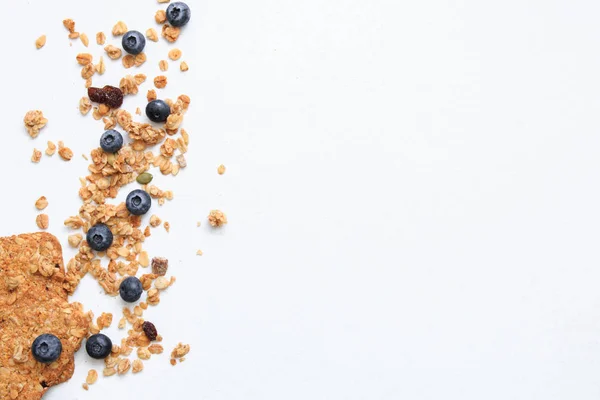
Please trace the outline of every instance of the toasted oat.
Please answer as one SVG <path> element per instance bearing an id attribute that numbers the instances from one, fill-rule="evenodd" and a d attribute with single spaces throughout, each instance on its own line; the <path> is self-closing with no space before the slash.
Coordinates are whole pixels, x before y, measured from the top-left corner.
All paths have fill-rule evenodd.
<path id="1" fill-rule="evenodd" d="M 177 360 L 175 359 L 170 359 L 170 363 L 173 367 L 174 366 L 177 364 Z"/>
<path id="2" fill-rule="evenodd" d="M 169 66 L 167 61 L 166 60 L 162 60 L 159 62 L 159 66 L 160 70 L 164 72 L 167 71 Z"/>
<path id="3" fill-rule="evenodd" d="M 80 33 L 78 32 L 73 32 L 68 35 L 68 37 L 71 39 L 76 39 L 80 37 Z"/>
<path id="4" fill-rule="evenodd" d="M 141 115 L 142 113 L 141 114 L 141 109 L 138 107 L 137 107 L 135 112 L 137 116 L 138 115 Z"/>
<path id="5" fill-rule="evenodd" d="M 87 161 L 89 161 L 89 158 L 84 154 L 82 154 L 82 158 Z"/>
<path id="6" fill-rule="evenodd" d="M 48 228 L 49 224 L 49 218 L 47 214 L 39 214 L 36 218 L 36 223 L 38 227 L 39 228 L 44 230 Z"/>
<path id="7" fill-rule="evenodd" d="M 94 384 L 97 381 L 98 377 L 98 373 L 95 369 L 91 369 L 91 371 L 90 369 L 87 375 L 86 382 L 86 383 L 90 385 Z"/>
<path id="8" fill-rule="evenodd" d="M 203 251 L 202 250 L 198 250 L 196 253 L 196 255 L 201 256 L 203 255 Z"/>
<path id="9" fill-rule="evenodd" d="M 188 64 L 184 61 L 182 61 L 180 65 L 180 70 L 183 72 L 185 72 L 189 70 L 189 68 Z"/>
<path id="10" fill-rule="evenodd" d="M 71 33 L 75 32 L 75 22 L 71 19 L 64 19 L 63 22 L 64 27 Z"/>
<path id="11" fill-rule="evenodd" d="M 33 153 L 31 159 L 31 161 L 35 163 L 39 163 L 41 159 L 42 155 L 42 152 L 34 148 Z"/>
<path id="12" fill-rule="evenodd" d="M 137 354 L 138 358 L 142 359 L 143 360 L 147 360 L 151 358 L 151 354 L 147 348 L 141 347 L 139 349 L 138 347 Z"/>
<path id="13" fill-rule="evenodd" d="M 24 124 L 29 134 L 32 138 L 36 138 L 39 134 L 40 130 L 45 127 L 48 121 L 43 115 L 42 111 L 38 110 L 32 110 L 27 112 L 24 118 Z"/>
<path id="14" fill-rule="evenodd" d="M 121 318 L 118 324 L 118 328 L 120 329 L 124 329 L 126 325 L 127 320 L 126 319 L 124 316 L 123 318 Z"/>
<path id="15" fill-rule="evenodd" d="M 163 225 L 165 230 L 168 232 L 170 232 L 170 223 L 166 221 L 165 221 Z"/>
<path id="16" fill-rule="evenodd" d="M 68 236 L 68 242 L 71 247 L 77 248 L 80 244 L 82 242 L 83 238 L 81 234 L 73 234 Z"/>
<path id="17" fill-rule="evenodd" d="M 148 351 L 152 354 L 162 354 L 164 350 L 162 345 L 158 344 L 153 344 L 148 347 Z"/>
<path id="18" fill-rule="evenodd" d="M 70 148 L 62 146 L 61 147 L 62 142 L 59 141 L 58 151 L 59 155 L 62 159 L 66 161 L 70 161 L 71 160 L 73 156 L 73 152 Z"/>
<path id="19" fill-rule="evenodd" d="M 180 49 L 176 48 L 171 50 L 170 50 L 168 54 L 169 58 L 174 61 L 178 60 L 181 57 L 182 53 Z"/>
<path id="20" fill-rule="evenodd" d="M 149 89 L 147 93 L 147 98 L 148 102 L 150 102 L 157 99 L 157 94 L 155 90 L 153 89 Z"/>
<path id="21" fill-rule="evenodd" d="M 48 205 L 48 201 L 46 197 L 45 196 L 41 196 L 35 203 L 35 207 L 39 210 L 44 210 Z"/>
<path id="22" fill-rule="evenodd" d="M 208 220 L 211 226 L 216 227 L 220 227 L 228 223 L 226 215 L 221 211 L 219 210 L 212 210 L 208 216 Z"/>
<path id="23" fill-rule="evenodd" d="M 153 28 L 149 28 L 151 29 L 146 30 L 146 37 L 150 40 L 156 42 L 158 41 L 158 35 L 155 29 Z"/>
<path id="24" fill-rule="evenodd" d="M 95 69 L 94 65 L 91 63 L 84 66 L 81 71 L 81 77 L 86 80 L 91 78 L 95 73 L 96 72 Z"/>
<path id="25" fill-rule="evenodd" d="M 104 49 L 110 59 L 115 60 L 119 59 L 121 57 L 122 53 L 121 49 L 112 45 L 107 45 Z"/>
<path id="26" fill-rule="evenodd" d="M 110 327 L 112 323 L 113 317 L 114 316 L 110 313 L 104 313 L 104 312 L 98 317 L 97 322 L 97 324 L 100 330 Z"/>
<path id="27" fill-rule="evenodd" d="M 92 85 L 92 81 L 91 77 L 87 79 L 86 79 L 85 83 L 85 87 L 86 89 L 91 87 Z"/>
<path id="28" fill-rule="evenodd" d="M 140 360 L 134 360 L 132 369 L 132 373 L 138 373 L 142 371 L 144 367 L 143 362 Z"/>
<path id="29" fill-rule="evenodd" d="M 158 0 L 158 3 L 168 3 L 171 1 L 169 0 Z"/>
<path id="30" fill-rule="evenodd" d="M 87 97 L 82 97 L 80 100 L 79 105 L 79 109 L 81 114 L 83 115 L 87 115 L 92 108 L 91 100 Z"/>
<path id="31" fill-rule="evenodd" d="M 161 24 L 165 23 L 167 19 L 166 16 L 166 11 L 164 10 L 158 10 L 155 15 L 155 19 L 156 23 Z"/>
<path id="32" fill-rule="evenodd" d="M 113 367 L 106 367 L 108 368 L 104 368 L 103 373 L 104 376 L 109 377 L 107 376 L 112 376 L 116 374 L 116 369 Z"/>
<path id="33" fill-rule="evenodd" d="M 102 32 L 98 32 L 96 35 L 96 41 L 98 45 L 104 45 L 106 40 L 106 37 L 104 33 Z"/>
<path id="34" fill-rule="evenodd" d="M 122 21 L 118 21 L 114 26 L 112 30 L 112 31 L 113 36 L 120 36 L 125 34 L 128 30 L 127 25 Z"/>
<path id="35" fill-rule="evenodd" d="M 46 35 L 41 35 L 35 42 L 35 44 L 37 49 L 41 49 L 46 43 Z"/>
<path id="36" fill-rule="evenodd" d="M 166 278 L 163 276 L 159 276 L 154 282 L 155 288 L 159 290 L 164 290 L 168 288 L 173 282 L 174 284 L 174 280 L 170 280 Z"/>
<path id="37" fill-rule="evenodd" d="M 128 54 L 122 58 L 122 63 L 124 67 L 128 69 L 134 66 L 135 64 L 135 56 Z"/>
<path id="38" fill-rule="evenodd" d="M 81 33 L 80 35 L 80 39 L 84 46 L 87 47 L 88 47 L 89 43 L 89 39 L 87 35 L 85 33 Z"/>
<path id="39" fill-rule="evenodd" d="M 145 251 L 141 251 L 138 258 L 138 261 L 142 267 L 148 267 L 149 265 L 149 260 L 148 253 Z"/>
<path id="40" fill-rule="evenodd" d="M 100 59 L 99 63 L 95 66 L 96 72 L 101 75 L 102 75 L 105 73 L 106 69 L 106 67 L 103 56 L 101 56 Z"/>
<path id="41" fill-rule="evenodd" d="M 190 350 L 190 345 L 188 344 L 184 345 L 180 342 L 173 350 L 171 353 L 171 358 L 174 359 L 182 358 L 188 354 Z"/>
<path id="42" fill-rule="evenodd" d="M 200 227 L 201 226 L 201 222 L 199 220 L 197 223 L 197 227 Z"/>
<path id="43" fill-rule="evenodd" d="M 135 61 L 134 63 L 136 67 L 140 67 L 142 65 L 146 62 L 147 58 L 145 53 L 141 53 L 135 56 Z"/>
<path id="44" fill-rule="evenodd" d="M 186 168 L 187 164 L 187 162 L 184 155 L 182 154 L 176 156 L 176 160 L 178 163 L 180 168 Z"/>
<path id="45" fill-rule="evenodd" d="M 138 84 L 134 76 L 130 75 L 128 75 L 121 79 L 119 86 L 124 95 L 133 94 L 137 94 L 138 92 Z"/>
<path id="46" fill-rule="evenodd" d="M 154 78 L 154 84 L 156 88 L 162 88 L 166 87 L 167 83 L 167 77 L 163 75 L 161 75 Z"/>
<path id="47" fill-rule="evenodd" d="M 81 65 L 84 66 L 89 64 L 92 63 L 93 59 L 93 57 L 91 54 L 87 53 L 81 53 L 76 56 L 76 58 L 77 62 Z"/>
<path id="48" fill-rule="evenodd" d="M 176 41 L 177 41 L 178 38 L 180 34 L 180 28 L 171 26 L 172 25 L 164 24 L 162 30 L 162 35 L 167 41 L 172 43 Z"/>
<path id="49" fill-rule="evenodd" d="M 117 368 L 117 373 L 120 375 L 126 374 L 129 370 L 131 367 L 131 363 L 129 359 L 123 359 L 118 363 Z"/>
<path id="50" fill-rule="evenodd" d="M 222 164 L 218 167 L 217 171 L 219 175 L 223 175 L 226 171 L 226 167 Z"/>

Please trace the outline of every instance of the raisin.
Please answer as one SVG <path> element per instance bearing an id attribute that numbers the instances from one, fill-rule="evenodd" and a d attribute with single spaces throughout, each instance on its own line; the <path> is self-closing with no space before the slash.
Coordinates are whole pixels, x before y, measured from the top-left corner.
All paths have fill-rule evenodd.
<path id="1" fill-rule="evenodd" d="M 104 103 L 106 98 L 105 94 L 103 89 L 99 88 L 92 87 L 88 88 L 88 96 L 92 102 L 100 103 Z"/>
<path id="2" fill-rule="evenodd" d="M 106 85 L 103 89 L 106 99 L 104 104 L 105 104 L 112 108 L 120 108 L 123 103 L 123 93 L 120 88 L 115 87 Z"/>
<path id="3" fill-rule="evenodd" d="M 158 334 L 155 325 L 150 322 L 146 321 L 142 323 L 142 328 L 144 332 L 150 341 L 152 341 L 156 340 Z"/>

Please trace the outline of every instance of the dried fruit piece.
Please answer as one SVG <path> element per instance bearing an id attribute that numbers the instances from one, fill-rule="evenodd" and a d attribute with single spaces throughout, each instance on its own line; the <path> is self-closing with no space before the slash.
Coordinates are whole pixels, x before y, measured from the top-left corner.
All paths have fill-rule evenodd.
<path id="1" fill-rule="evenodd" d="M 35 203 L 35 207 L 39 210 L 44 210 L 48 205 L 48 201 L 46 197 L 45 196 L 41 196 Z"/>
<path id="2" fill-rule="evenodd" d="M 46 43 L 46 35 L 41 35 L 35 42 L 35 44 L 37 49 L 41 49 Z"/>
<path id="3" fill-rule="evenodd" d="M 101 89 L 99 88 L 88 88 L 88 95 L 91 101 L 106 105 L 112 108 L 118 108 L 122 105 L 123 101 L 123 93 L 120 88 L 113 87 L 108 85 Z"/>
<path id="4" fill-rule="evenodd" d="M 142 328 L 145 334 L 148 338 L 151 342 L 152 341 L 156 340 L 158 334 L 156 328 L 154 324 L 148 321 L 146 321 L 142 324 Z"/>
<path id="5" fill-rule="evenodd" d="M 168 259 L 161 257 L 154 257 L 152 260 L 152 270 L 153 274 L 160 276 L 164 276 L 167 273 L 168 269 Z"/>

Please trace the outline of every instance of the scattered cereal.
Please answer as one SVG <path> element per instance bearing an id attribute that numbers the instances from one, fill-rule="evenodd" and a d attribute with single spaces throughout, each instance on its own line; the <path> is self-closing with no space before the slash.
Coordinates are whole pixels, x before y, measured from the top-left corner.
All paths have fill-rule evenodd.
<path id="1" fill-rule="evenodd" d="M 162 30 L 162 35 L 167 41 L 172 43 L 176 41 L 178 39 L 180 32 L 180 28 L 171 26 L 172 25 L 164 24 Z"/>
<path id="2" fill-rule="evenodd" d="M 41 49 L 46 43 L 46 35 L 41 35 L 35 42 L 35 44 L 37 49 Z"/>
<path id="3" fill-rule="evenodd" d="M 228 223 L 226 215 L 221 211 L 219 210 L 212 210 L 208 216 L 208 220 L 211 226 L 216 227 L 220 227 Z"/>
<path id="4" fill-rule="evenodd" d="M 156 23 L 161 24 L 165 23 L 167 19 L 166 16 L 166 11 L 164 10 L 158 10 L 155 15 L 155 19 Z"/>
<path id="5" fill-rule="evenodd" d="M 89 43 L 89 39 L 87 35 L 85 33 L 81 33 L 83 34 L 80 34 L 80 39 L 84 46 L 87 47 L 88 47 Z"/>
<path id="6" fill-rule="evenodd" d="M 223 175 L 226 171 L 226 167 L 222 164 L 218 167 L 217 171 L 219 175 Z"/>
<path id="7" fill-rule="evenodd" d="M 159 63 L 159 67 L 162 72 L 167 71 L 169 66 L 167 61 L 165 60 L 161 60 Z"/>
<path id="8" fill-rule="evenodd" d="M 42 111 L 38 110 L 33 110 L 27 112 L 24 118 L 24 124 L 29 134 L 32 138 L 36 138 L 40 132 L 41 129 L 45 127 L 48 121 L 43 115 Z"/>
<path id="9" fill-rule="evenodd" d="M 96 35 L 96 41 L 98 45 L 104 45 L 106 40 L 106 37 L 104 33 L 102 32 L 98 32 Z"/>
<path id="10" fill-rule="evenodd" d="M 33 153 L 31 159 L 31 161 L 35 163 L 39 163 L 41 159 L 42 155 L 42 152 L 34 148 Z"/>
<path id="11" fill-rule="evenodd" d="M 70 246 L 75 248 L 79 247 L 80 243 L 82 242 L 83 238 L 81 234 L 77 233 L 78 234 L 72 234 L 68 236 L 68 242 Z"/>
<path id="12" fill-rule="evenodd" d="M 36 218 L 36 223 L 39 228 L 44 230 L 48 228 L 49 224 L 49 218 L 47 214 L 39 214 Z"/>
<path id="13" fill-rule="evenodd" d="M 175 49 L 170 50 L 168 54 L 169 58 L 174 61 L 178 60 L 181 57 L 182 53 L 180 49 L 175 48 Z"/>
<path id="14" fill-rule="evenodd" d="M 190 345 L 188 344 L 184 345 L 180 342 L 173 350 L 171 353 L 171 364 L 175 366 L 176 360 L 177 359 L 181 359 L 189 353 L 190 349 Z"/>
<path id="15" fill-rule="evenodd" d="M 86 383 L 90 385 L 94 384 L 97 380 L 98 376 L 98 372 L 94 369 L 90 369 L 92 370 L 89 370 L 88 375 L 87 373 Z"/>
<path id="16" fill-rule="evenodd" d="M 182 61 L 180 65 L 180 70 L 183 72 L 185 72 L 189 70 L 189 68 L 188 64 L 184 61 Z"/>
<path id="17" fill-rule="evenodd" d="M 122 21 L 120 21 L 113 27 L 112 32 L 113 36 L 120 36 L 124 34 L 128 31 L 127 25 Z"/>
<path id="18" fill-rule="evenodd" d="M 121 57 L 122 53 L 121 49 L 112 45 L 107 45 L 104 49 L 110 59 L 115 60 L 119 59 Z"/>
<path id="19" fill-rule="evenodd" d="M 48 201 L 46 197 L 45 196 L 41 196 L 35 203 L 35 207 L 39 210 L 44 210 L 48 205 Z"/>
<path id="20" fill-rule="evenodd" d="M 150 40 L 156 42 L 158 41 L 158 35 L 155 29 L 153 28 L 151 28 L 146 31 L 146 37 Z"/>
<path id="21" fill-rule="evenodd" d="M 161 75 L 154 78 L 154 84 L 156 88 L 162 88 L 166 87 L 167 83 L 167 77 L 163 75 Z"/>

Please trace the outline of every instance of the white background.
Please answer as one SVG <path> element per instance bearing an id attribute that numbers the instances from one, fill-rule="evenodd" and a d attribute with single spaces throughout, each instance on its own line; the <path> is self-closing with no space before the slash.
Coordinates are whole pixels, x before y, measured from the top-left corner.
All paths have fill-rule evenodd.
<path id="1" fill-rule="evenodd" d="M 179 341 L 192 344 L 187 362 L 171 368 L 167 354 L 152 357 L 141 374 L 101 379 L 86 392 L 80 388 L 88 369 L 103 367 L 79 352 L 74 379 L 50 391 L 46 399 L 204 399 L 208 400 L 425 399 L 597 399 L 600 395 L 600 275 L 598 247 L 600 224 L 598 177 L 600 82 L 600 6 L 592 0 L 424 1 L 311 0 L 193 1 L 193 18 L 177 43 L 191 69 L 183 75 L 172 62 L 165 97 L 188 93 L 193 101 L 184 126 L 192 134 L 187 168 L 177 178 L 157 176 L 158 186 L 175 191 L 175 200 L 153 211 L 172 224 L 170 235 L 157 228 L 146 246 L 151 256 L 167 256 L 178 281 L 144 317 L 156 323 L 168 352 Z M 154 1 L 31 0 L 26 2 L 3 1 L 3 61 L 0 65 L 3 97 L 3 206 L 0 210 L 0 233 L 6 235 L 36 230 L 34 202 L 41 194 L 49 198 L 50 231 L 58 236 L 70 257 L 63 220 L 79 210 L 78 186 L 88 164 L 80 156 L 97 145 L 103 125 L 78 113 L 77 103 L 85 92 L 74 57 L 85 48 L 76 40 L 71 48 L 61 21 L 70 16 L 91 39 L 90 50 L 97 58 L 103 52 L 93 38 L 100 29 L 108 34 L 118 19 L 143 32 L 154 25 L 153 14 L 160 6 Z M 73 298 L 95 312 L 115 312 L 115 323 L 108 333 L 118 341 L 124 334 L 116 329 L 121 301 L 105 296 L 94 280 L 87 276 Z M 148 43 L 148 62 L 137 71 L 149 75 L 140 95 L 126 99 L 125 108 L 144 107 L 146 91 L 171 45 Z M 44 149 L 46 140 L 62 140 L 77 153 L 70 163 L 46 156 L 38 166 L 28 162 L 33 146 Z M 26 110 L 41 109 L 51 121 L 36 141 L 29 138 L 21 123 Z M 231 223 L 219 232 L 208 229 L 205 217 L 213 207 L 225 210 Z M 106 76 L 93 78 L 96 85 L 115 84 L 126 74 L 119 62 L 108 62 Z M 38 52 L 32 42 L 45 32 L 49 44 Z M 215 172 L 220 162 L 229 168 L 223 177 Z"/>

